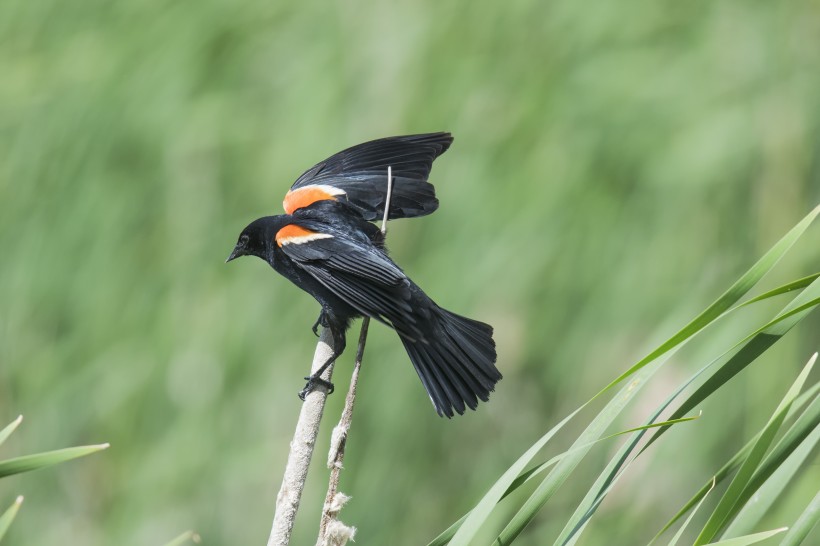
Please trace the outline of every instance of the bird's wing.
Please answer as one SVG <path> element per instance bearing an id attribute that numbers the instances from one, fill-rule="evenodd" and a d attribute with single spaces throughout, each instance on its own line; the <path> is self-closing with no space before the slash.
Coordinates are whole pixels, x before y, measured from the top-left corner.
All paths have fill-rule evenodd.
<path id="1" fill-rule="evenodd" d="M 288 215 L 319 200 L 332 199 L 344 202 L 357 210 L 367 220 L 377 220 L 383 217 L 387 185 L 387 167 L 391 166 L 394 179 L 388 219 L 423 216 L 436 210 L 438 206 L 434 188 L 427 180 L 434 160 L 448 149 L 453 139 L 448 132 L 435 133 L 389 137 L 360 144 L 342 151 L 315 165 L 297 179 L 284 199 L 283 206 Z"/>
<path id="2" fill-rule="evenodd" d="M 399 267 L 395 265 L 385 253 L 370 243 L 319 223 L 302 221 L 286 225 L 276 233 L 276 243 L 285 255 L 332 292 L 361 313 L 391 326 L 410 339 L 419 339 L 423 335 L 416 325 L 418 319 L 423 319 L 411 304 L 413 285 Z"/>

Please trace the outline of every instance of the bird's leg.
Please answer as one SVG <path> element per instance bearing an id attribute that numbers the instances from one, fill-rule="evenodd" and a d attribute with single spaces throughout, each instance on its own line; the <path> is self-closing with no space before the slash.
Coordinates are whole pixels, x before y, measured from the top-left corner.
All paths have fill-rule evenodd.
<path id="1" fill-rule="evenodd" d="M 315 389 L 316 385 L 326 387 L 328 395 L 334 392 L 334 384 L 320 377 L 327 369 L 341 355 L 345 348 L 346 342 L 345 329 L 329 325 L 333 339 L 333 354 L 328 359 L 316 372 L 304 378 L 307 382 L 303 389 L 298 395 L 300 399 L 304 401 L 306 396 Z"/>
<path id="2" fill-rule="evenodd" d="M 323 307 L 315 323 L 313 324 L 312 329 L 313 332 L 316 337 L 319 337 L 318 327 L 321 326 L 324 328 L 328 328 L 328 323 L 327 316 Z"/>

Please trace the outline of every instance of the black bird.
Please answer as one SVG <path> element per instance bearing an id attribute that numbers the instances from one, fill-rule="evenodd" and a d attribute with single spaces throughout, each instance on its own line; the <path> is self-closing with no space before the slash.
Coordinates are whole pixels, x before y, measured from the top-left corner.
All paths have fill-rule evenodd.
<path id="1" fill-rule="evenodd" d="M 286 215 L 263 217 L 244 228 L 228 261 L 244 255 L 258 256 L 268 262 L 275 270 L 312 295 L 323 307 L 313 330 L 320 324 L 329 329 L 333 337 L 334 353 L 316 373 L 306 378 L 308 383 L 300 394 L 302 398 L 318 384 L 322 384 L 332 392 L 332 385 L 320 378 L 321 373 L 343 352 L 346 342 L 345 334 L 354 318 L 368 316 L 395 329 L 439 415 L 452 417 L 455 412 L 462 414 L 466 407 L 475 409 L 479 399 L 486 401 L 501 375 L 495 366 L 496 353 L 491 326 L 450 312 L 438 306 L 388 257 L 381 231 L 367 220 L 382 217 L 386 191 L 386 167 L 391 164 L 395 173 L 389 217 L 409 217 L 429 214 L 438 206 L 432 187 L 426 180 L 434 159 L 446 150 L 452 139 L 448 133 L 386 138 L 359 145 L 334 156 L 308 171 L 314 177 L 328 171 L 321 186 L 343 191 L 295 202 L 293 194 L 314 184 L 304 182 L 307 173 L 298 179 L 285 201 Z"/>

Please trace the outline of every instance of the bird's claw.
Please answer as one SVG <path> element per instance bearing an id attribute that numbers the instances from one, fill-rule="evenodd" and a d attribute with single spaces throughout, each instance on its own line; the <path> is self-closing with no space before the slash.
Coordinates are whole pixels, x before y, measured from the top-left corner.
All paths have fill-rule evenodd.
<path id="1" fill-rule="evenodd" d="M 327 395 L 334 393 L 334 385 L 329 381 L 325 380 L 320 377 L 309 376 L 304 378 L 307 382 L 304 388 L 298 394 L 299 398 L 304 401 L 307 395 L 311 393 L 317 386 L 321 386 L 327 389 Z"/>
<path id="2" fill-rule="evenodd" d="M 320 335 L 318 331 L 319 326 L 328 327 L 328 326 L 324 311 L 322 311 L 319 315 L 312 327 L 312 331 L 317 338 Z"/>

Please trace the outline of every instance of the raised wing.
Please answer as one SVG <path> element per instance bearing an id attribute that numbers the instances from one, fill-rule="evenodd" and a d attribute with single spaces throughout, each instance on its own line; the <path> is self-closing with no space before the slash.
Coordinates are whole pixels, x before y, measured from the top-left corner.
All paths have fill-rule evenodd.
<path id="1" fill-rule="evenodd" d="M 434 160 L 448 149 L 453 139 L 448 132 L 389 137 L 360 144 L 342 151 L 319 163 L 301 175 L 292 186 L 283 203 L 285 211 L 290 214 L 317 201 L 330 199 L 344 202 L 356 210 L 367 220 L 380 220 L 383 216 L 387 185 L 387 167 L 392 165 L 393 183 L 389 219 L 416 217 L 430 214 L 438 208 L 434 187 L 427 181 Z"/>
<path id="2" fill-rule="evenodd" d="M 280 229 L 276 236 L 276 243 L 283 253 L 332 292 L 363 314 L 391 326 L 410 339 L 418 339 L 423 335 L 415 325 L 420 317 L 411 304 L 412 292 L 416 288 L 386 254 L 371 243 L 354 238 L 344 232 L 316 222 L 301 221 L 297 224 L 290 224 Z"/>

